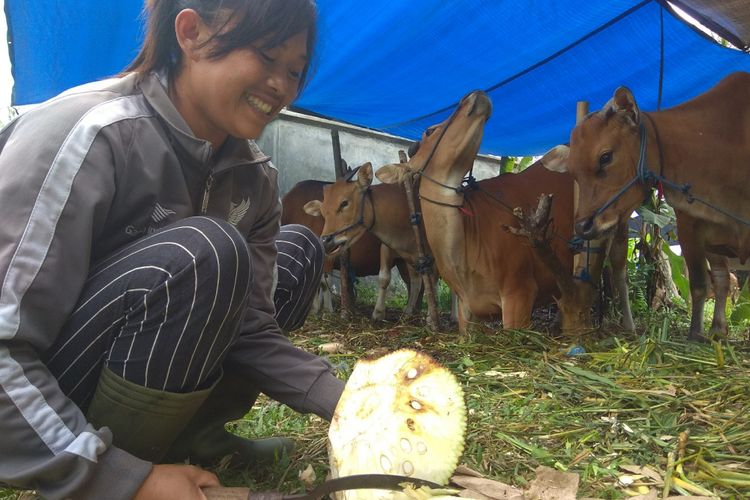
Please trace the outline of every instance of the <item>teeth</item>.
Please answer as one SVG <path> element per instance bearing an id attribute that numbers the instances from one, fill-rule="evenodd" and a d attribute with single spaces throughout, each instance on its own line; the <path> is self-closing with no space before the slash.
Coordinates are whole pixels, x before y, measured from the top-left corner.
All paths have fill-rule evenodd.
<path id="1" fill-rule="evenodd" d="M 273 109 L 272 105 L 263 101 L 257 97 L 253 96 L 249 96 L 246 101 L 252 106 L 264 113 L 269 114 Z"/>

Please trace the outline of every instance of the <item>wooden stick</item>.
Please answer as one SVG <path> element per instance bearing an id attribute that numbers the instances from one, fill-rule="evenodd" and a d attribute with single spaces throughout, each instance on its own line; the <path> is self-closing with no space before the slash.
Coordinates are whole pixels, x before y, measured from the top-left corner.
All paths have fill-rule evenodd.
<path id="1" fill-rule="evenodd" d="M 349 271 L 349 250 L 347 249 L 340 252 L 339 256 L 340 268 L 341 309 L 340 314 L 342 319 L 347 320 L 352 310 Z M 331 133 L 334 161 L 334 167 L 337 179 L 345 176 L 346 173 L 341 153 L 339 133 L 337 129 L 331 129 Z"/>
<path id="2" fill-rule="evenodd" d="M 519 206 L 512 211 L 520 223 L 520 227 L 507 226 L 508 230 L 514 234 L 527 237 L 531 243 L 534 250 L 552 272 L 563 295 L 575 293 L 576 286 L 569 270 L 563 264 L 552 248 L 551 243 L 552 232 L 550 228 L 550 221 L 552 195 L 541 194 L 537 208 L 533 213 L 526 215 Z"/>
<path id="3" fill-rule="evenodd" d="M 248 500 L 251 491 L 247 488 L 239 487 L 211 487 L 209 488 L 204 488 L 203 492 L 207 499 L 208 500 Z"/>
<path id="4" fill-rule="evenodd" d="M 414 173 L 409 173 L 403 182 L 412 219 L 417 222 L 412 224 L 416 240 L 418 253 L 418 258 L 420 262 L 425 262 L 433 257 L 427 255 L 425 249 L 424 237 L 422 229 L 421 214 L 418 210 L 413 188 L 414 184 Z M 440 327 L 437 304 L 436 293 L 436 273 L 434 264 L 430 263 L 428 272 L 420 272 L 422 278 L 427 299 L 428 309 L 427 323 L 428 327 L 434 331 L 439 331 Z M 400 163 L 407 163 L 407 158 L 404 150 L 399 150 Z"/>

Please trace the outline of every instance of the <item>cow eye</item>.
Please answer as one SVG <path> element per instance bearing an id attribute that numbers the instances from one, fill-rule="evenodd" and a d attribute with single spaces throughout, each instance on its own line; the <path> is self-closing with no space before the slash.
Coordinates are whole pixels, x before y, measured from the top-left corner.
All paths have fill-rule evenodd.
<path id="1" fill-rule="evenodd" d="M 424 133 L 425 136 L 428 137 L 436 130 L 436 127 L 433 126 L 426 129 Z"/>
<path id="2" fill-rule="evenodd" d="M 348 200 L 343 200 L 340 205 L 339 210 L 342 210 L 348 206 L 349 204 Z"/>
<path id="3" fill-rule="evenodd" d="M 602 153 L 599 158 L 599 169 L 602 169 L 609 165 L 612 161 L 613 156 L 611 151 L 607 151 L 603 153 Z"/>

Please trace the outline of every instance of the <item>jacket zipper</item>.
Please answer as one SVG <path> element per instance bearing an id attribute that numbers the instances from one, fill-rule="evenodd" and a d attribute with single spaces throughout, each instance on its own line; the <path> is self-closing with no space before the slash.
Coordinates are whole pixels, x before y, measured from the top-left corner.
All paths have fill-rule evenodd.
<path id="1" fill-rule="evenodd" d="M 210 194 L 214 181 L 214 172 L 213 168 L 210 168 L 204 184 L 204 189 L 201 206 L 200 215 L 206 215 L 210 198 Z M 262 164 L 271 160 L 271 156 L 262 156 L 251 161 L 239 163 L 230 167 L 222 168 L 220 173 L 238 166 Z"/>
<path id="2" fill-rule="evenodd" d="M 214 180 L 213 173 L 213 169 L 210 169 L 207 176 L 205 181 L 200 214 L 202 215 L 206 215 L 208 207 L 210 195 Z"/>

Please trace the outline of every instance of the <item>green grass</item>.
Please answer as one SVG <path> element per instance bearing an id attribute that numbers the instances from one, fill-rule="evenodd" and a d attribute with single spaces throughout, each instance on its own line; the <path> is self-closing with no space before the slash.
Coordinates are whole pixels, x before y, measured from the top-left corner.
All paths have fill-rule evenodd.
<path id="1" fill-rule="evenodd" d="M 371 305 L 362 305 L 355 319 L 342 323 L 337 314 L 311 319 L 291 339 L 302 348 L 318 353 L 320 344 L 336 342 L 344 343 L 345 351 L 327 356 L 345 380 L 359 357 L 376 355 L 404 347 L 425 351 L 454 372 L 464 388 L 469 415 L 463 463 L 493 479 L 522 487 L 533 479 L 536 466 L 543 465 L 580 474 L 580 495 L 601 498 L 627 498 L 640 482 L 675 495 L 702 488 L 721 498 L 750 498 L 750 421 L 745 410 L 750 406 L 750 350 L 743 332 L 734 330 L 731 341 L 705 345 L 685 342 L 688 317 L 682 310 L 638 315 L 638 334 L 624 335 L 607 325 L 599 333 L 583 339 L 559 339 L 534 331 L 501 331 L 492 326 L 478 325 L 467 339 L 460 339 L 455 331 L 429 332 L 416 320 L 409 324 L 392 321 L 375 325 L 368 320 Z M 303 489 L 298 473 L 311 465 L 320 483 L 328 472 L 326 445 L 327 423 L 315 416 L 301 415 L 280 404 L 262 397 L 244 419 L 230 425 L 235 433 L 250 437 L 285 435 L 294 439 L 298 447 L 291 457 L 267 468 L 236 472 L 219 466 L 215 470 L 226 486 L 246 486 L 256 491 L 279 490 L 292 494 Z M 649 466 L 671 482 L 666 486 L 640 479 L 628 488 L 617 482 L 631 465 Z M 584 347 L 586 355 L 571 357 L 566 354 L 573 343 Z M 16 497 L 10 490 L 0 490 L 0 499 Z M 390 308 L 389 317 L 395 320 L 399 312 Z"/>

